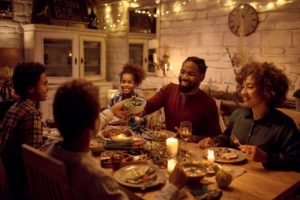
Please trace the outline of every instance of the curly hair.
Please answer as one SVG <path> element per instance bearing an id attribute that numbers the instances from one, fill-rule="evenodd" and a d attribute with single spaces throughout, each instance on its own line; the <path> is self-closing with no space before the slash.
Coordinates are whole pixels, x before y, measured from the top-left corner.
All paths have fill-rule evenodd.
<path id="1" fill-rule="evenodd" d="M 207 67 L 205 63 L 205 60 L 201 58 L 194 56 L 193 56 L 186 58 L 186 59 L 183 63 L 183 64 L 188 61 L 190 61 L 194 63 L 198 66 L 198 69 L 201 74 L 205 74 L 206 72 Z"/>
<path id="2" fill-rule="evenodd" d="M 289 87 L 289 81 L 286 75 L 272 63 L 262 62 L 264 63 L 254 62 L 250 62 L 243 66 L 236 78 L 237 84 L 242 85 L 244 81 L 247 77 L 251 75 L 255 80 L 258 84 L 259 87 L 262 91 L 265 98 L 270 106 L 275 107 L 281 104 L 286 99 L 286 95 L 288 91 Z"/>
<path id="3" fill-rule="evenodd" d="M 99 92 L 98 88 L 88 81 L 81 79 L 77 79 L 66 83 L 59 87 L 55 95 L 53 106 L 53 112 L 55 123 L 58 129 L 64 138 L 71 138 L 75 137 L 80 134 L 84 131 L 90 128 L 94 127 L 96 119 L 98 118 L 100 108 L 99 99 Z"/>
<path id="4" fill-rule="evenodd" d="M 144 79 L 146 78 L 146 74 L 143 68 L 140 66 L 136 64 L 132 63 L 128 63 L 124 65 L 122 70 L 119 75 L 120 75 L 120 81 L 121 81 L 123 74 L 129 73 L 127 74 L 132 74 L 134 78 L 134 81 L 137 86 L 141 84 Z"/>
<path id="5" fill-rule="evenodd" d="M 12 78 L 13 86 L 14 89 L 16 94 L 23 98 L 27 98 L 28 94 L 27 91 L 28 87 L 32 87 L 36 85 L 39 82 L 41 74 L 45 72 L 45 67 L 41 64 L 37 62 L 26 62 L 28 63 L 23 62 L 25 63 L 20 63 L 16 65 Z"/>

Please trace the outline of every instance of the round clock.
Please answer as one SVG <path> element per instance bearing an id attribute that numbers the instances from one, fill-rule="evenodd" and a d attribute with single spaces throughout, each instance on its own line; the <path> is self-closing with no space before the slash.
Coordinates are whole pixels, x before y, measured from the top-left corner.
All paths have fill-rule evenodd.
<path id="1" fill-rule="evenodd" d="M 255 31 L 257 27 L 259 22 L 258 13 L 255 8 L 248 4 L 240 4 L 234 8 L 230 13 L 228 19 L 228 24 L 231 31 L 233 33 L 238 36 L 243 35 L 243 36 L 247 36 L 251 34 Z"/>

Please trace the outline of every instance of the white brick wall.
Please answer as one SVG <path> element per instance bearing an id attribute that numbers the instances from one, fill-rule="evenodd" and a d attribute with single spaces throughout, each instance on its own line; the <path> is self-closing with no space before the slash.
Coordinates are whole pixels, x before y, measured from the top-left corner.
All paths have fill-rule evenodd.
<path id="1" fill-rule="evenodd" d="M 166 45 L 172 46 L 172 51 L 170 51 L 170 62 L 173 66 L 180 67 L 183 60 L 189 56 L 198 56 L 205 59 L 209 68 L 205 79 L 203 85 L 207 84 L 208 80 L 213 80 L 213 85 L 216 85 L 218 89 L 226 89 L 226 85 L 230 84 L 230 89 L 234 89 L 235 80 L 230 61 L 224 48 L 229 47 L 231 52 L 237 52 L 238 37 L 231 33 L 227 24 L 227 20 L 230 10 L 228 7 L 223 7 L 216 1 L 207 0 L 197 1 L 192 0 L 191 4 L 184 7 L 182 13 L 174 13 L 162 16 L 161 31 L 160 29 L 161 46 Z M 294 2 L 289 3 L 277 8 L 270 10 L 264 9 L 259 12 L 260 23 L 255 33 L 249 36 L 244 38 L 244 50 L 253 60 L 273 62 L 280 68 L 284 70 L 291 82 L 291 91 L 294 90 L 294 86 L 295 82 L 300 75 L 300 15 L 300 0 L 294 0 Z M 187 17 L 189 12 L 192 13 L 197 12 L 197 17 L 191 17 L 187 20 L 179 16 L 182 14 Z M 169 0 L 167 4 L 172 4 L 176 0 Z M 178 53 L 179 51 L 181 60 L 178 60 Z M 242 1 L 237 1 L 237 3 L 242 3 Z M 252 1 L 256 3 L 262 1 Z M 194 6 L 199 3 L 199 7 Z"/>
<path id="2" fill-rule="evenodd" d="M 227 18 L 231 9 L 227 6 L 222 6 L 219 0 L 196 0 L 186 1 L 188 5 L 182 6 L 182 11 L 178 13 L 173 12 L 173 4 L 176 0 L 161 0 L 163 11 L 169 10 L 169 14 L 161 17 L 161 21 L 159 33 L 161 52 L 167 51 L 170 56 L 170 60 L 173 70 L 169 78 L 148 77 L 143 85 L 160 85 L 165 84 L 170 81 L 177 82 L 177 78 L 178 72 L 184 59 L 189 56 L 198 56 L 205 59 L 209 67 L 208 73 L 202 85 L 207 84 L 208 80 L 213 80 L 213 84 L 219 89 L 226 89 L 228 84 L 229 89 L 235 89 L 234 76 L 232 72 L 231 64 L 225 49 L 228 46 L 231 52 L 237 52 L 238 37 L 232 34 L 229 29 L 227 23 Z M 263 8 L 259 12 L 260 23 L 255 33 L 249 36 L 244 39 L 244 49 L 250 57 L 258 61 L 265 61 L 274 62 L 277 66 L 285 71 L 291 81 L 291 91 L 294 90 L 295 81 L 300 78 L 300 0 L 292 0 L 294 1 L 270 10 Z M 15 14 L 14 20 L 0 20 L 0 47 L 14 47 L 23 48 L 23 41 L 22 30 L 19 24 L 30 23 L 32 0 L 14 0 Z M 126 21 L 123 27 L 115 31 L 109 32 L 107 43 L 107 67 L 108 79 L 114 82 L 117 87 L 120 78 L 117 75 L 128 58 L 128 40 L 127 29 L 128 23 Z M 146 5 L 154 1 L 146 0 Z M 251 2 L 261 2 L 261 0 L 254 0 Z M 242 3 L 242 0 L 237 0 L 237 3 Z"/>

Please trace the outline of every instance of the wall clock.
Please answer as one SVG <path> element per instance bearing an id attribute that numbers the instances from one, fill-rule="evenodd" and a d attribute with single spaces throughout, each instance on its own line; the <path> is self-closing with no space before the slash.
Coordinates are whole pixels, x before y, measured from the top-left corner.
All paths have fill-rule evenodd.
<path id="1" fill-rule="evenodd" d="M 259 22 L 258 13 L 255 8 L 248 4 L 240 4 L 234 8 L 230 13 L 228 19 L 228 24 L 231 31 L 233 33 L 238 36 L 243 35 L 243 36 L 247 36 L 255 32 Z"/>

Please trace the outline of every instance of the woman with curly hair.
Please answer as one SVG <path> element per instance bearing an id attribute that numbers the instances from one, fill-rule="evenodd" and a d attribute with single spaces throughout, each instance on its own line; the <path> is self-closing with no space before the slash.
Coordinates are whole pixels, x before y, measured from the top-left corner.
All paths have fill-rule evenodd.
<path id="1" fill-rule="evenodd" d="M 116 103 L 125 99 L 131 98 L 133 96 L 138 96 L 134 90 L 136 87 L 140 85 L 145 78 L 145 72 L 142 67 L 136 64 L 130 63 L 128 63 L 124 65 L 122 70 L 119 75 L 120 75 L 120 79 L 121 93 L 117 95 L 114 95 L 111 100 L 110 106 L 112 106 Z"/>
<path id="2" fill-rule="evenodd" d="M 300 171 L 300 133 L 292 119 L 280 111 L 275 108 L 285 100 L 289 85 L 289 81 L 282 71 L 278 69 L 271 63 L 262 63 L 252 62 L 245 65 L 241 70 L 236 79 L 241 88 L 241 93 L 244 107 L 237 109 L 232 113 L 228 127 L 223 134 L 216 137 L 213 140 L 206 138 L 199 142 L 201 148 L 205 148 L 215 144 L 237 148 L 246 153 L 247 158 L 256 162 L 261 162 L 265 168 L 274 169 L 286 169 Z"/>

